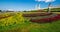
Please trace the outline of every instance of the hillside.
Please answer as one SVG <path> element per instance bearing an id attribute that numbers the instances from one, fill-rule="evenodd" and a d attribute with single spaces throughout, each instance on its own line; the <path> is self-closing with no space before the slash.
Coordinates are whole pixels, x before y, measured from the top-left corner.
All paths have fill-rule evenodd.
<path id="1" fill-rule="evenodd" d="M 24 14 L 20 12 L 16 12 L 14 13 L 7 13 L 1 14 L 1 16 L 4 15 L 4 17 L 7 16 L 11 15 L 13 16 L 7 17 L 2 19 L 0 19 L 0 32 L 60 32 L 60 20 L 54 21 L 56 22 L 48 23 L 34 23 L 30 21 L 28 21 L 30 20 L 22 16 Z M 27 15 L 29 13 L 28 11 Z M 12 14 L 13 14 L 13 15 L 12 15 Z"/>
<path id="2" fill-rule="evenodd" d="M 48 9 L 47 8 L 45 9 L 37 10 L 25 11 L 26 12 L 47 12 Z M 60 8 L 51 8 L 50 11 L 53 12 L 60 12 Z"/>
<path id="3" fill-rule="evenodd" d="M 60 8 L 51 8 L 51 12 L 60 12 Z M 47 11 L 49 9 L 44 9 L 44 11 Z"/>

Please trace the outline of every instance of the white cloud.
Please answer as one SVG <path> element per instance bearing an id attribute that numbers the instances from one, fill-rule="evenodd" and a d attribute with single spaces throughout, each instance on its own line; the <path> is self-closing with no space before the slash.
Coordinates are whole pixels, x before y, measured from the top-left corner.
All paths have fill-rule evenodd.
<path id="1" fill-rule="evenodd" d="M 44 0 L 34 0 L 39 2 L 42 1 L 46 1 Z"/>
<path id="2" fill-rule="evenodd" d="M 45 0 L 45 2 L 54 2 L 56 0 Z"/>
<path id="3" fill-rule="evenodd" d="M 47 2 L 54 2 L 56 0 L 34 0 L 40 2 L 42 1 Z"/>

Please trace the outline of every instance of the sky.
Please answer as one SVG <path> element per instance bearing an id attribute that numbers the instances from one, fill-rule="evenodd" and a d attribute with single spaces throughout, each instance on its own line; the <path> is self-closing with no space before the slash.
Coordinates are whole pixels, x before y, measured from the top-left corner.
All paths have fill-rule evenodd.
<path id="1" fill-rule="evenodd" d="M 28 10 L 35 9 L 35 7 L 38 3 L 39 1 L 40 7 L 40 8 L 44 8 L 48 7 L 48 3 L 51 2 L 52 4 L 51 5 L 55 6 L 60 4 L 60 0 L 52 0 L 54 1 L 50 0 L 0 0 L 0 10 L 12 10 L 17 11 L 15 10 L 19 11 Z"/>

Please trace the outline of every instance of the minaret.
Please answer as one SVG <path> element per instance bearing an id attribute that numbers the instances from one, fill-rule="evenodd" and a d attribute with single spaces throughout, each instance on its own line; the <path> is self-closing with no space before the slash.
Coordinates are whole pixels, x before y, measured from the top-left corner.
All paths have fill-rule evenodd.
<path id="1" fill-rule="evenodd" d="M 48 13 L 50 13 L 51 5 L 51 3 L 49 3 L 48 6 Z"/>
<path id="2" fill-rule="evenodd" d="M 39 3 L 37 7 L 39 11 L 40 8 L 40 4 Z"/>
<path id="3" fill-rule="evenodd" d="M 35 9 L 39 10 L 40 8 L 40 4 L 39 3 L 35 5 Z"/>

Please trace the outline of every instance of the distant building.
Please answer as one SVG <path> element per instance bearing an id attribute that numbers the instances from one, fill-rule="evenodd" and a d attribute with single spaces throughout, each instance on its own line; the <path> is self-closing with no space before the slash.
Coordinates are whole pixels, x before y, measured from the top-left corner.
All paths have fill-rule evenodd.
<path id="1" fill-rule="evenodd" d="M 13 9 L 10 9 L 6 10 L 6 12 L 14 12 L 14 10 Z"/>
<path id="2" fill-rule="evenodd" d="M 13 12 L 15 11 L 8 10 L 3 11 L 6 12 Z"/>

